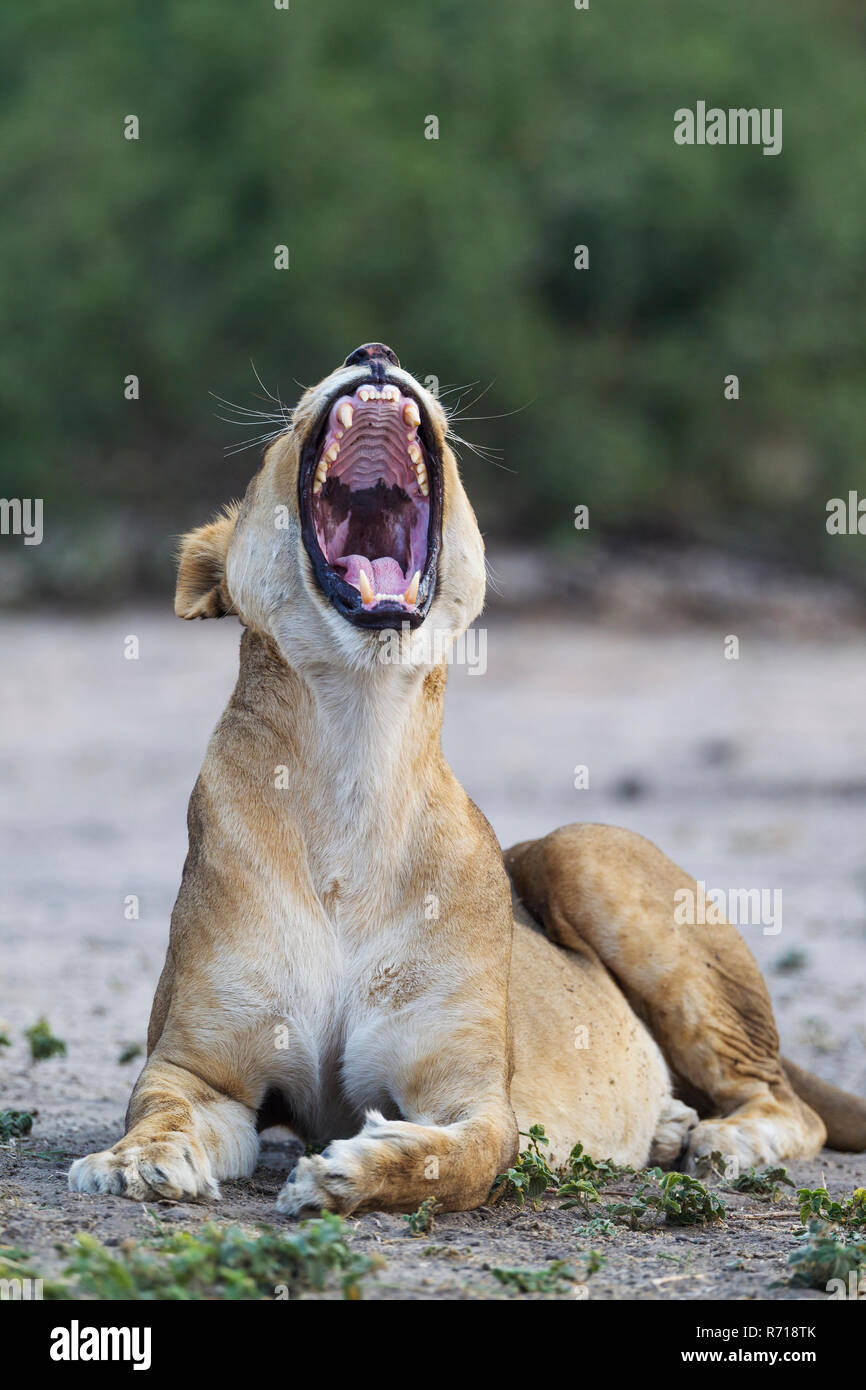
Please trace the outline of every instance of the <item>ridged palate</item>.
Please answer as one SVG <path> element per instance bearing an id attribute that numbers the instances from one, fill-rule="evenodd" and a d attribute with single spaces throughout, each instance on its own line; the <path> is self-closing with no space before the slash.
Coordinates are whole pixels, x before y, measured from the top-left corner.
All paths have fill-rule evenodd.
<path id="1" fill-rule="evenodd" d="M 312 492 L 318 496 L 329 476 L 340 478 L 354 490 L 371 488 L 381 479 L 389 486 L 397 485 L 409 492 L 416 491 L 426 497 L 429 493 L 429 481 L 422 446 L 417 435 L 421 414 L 413 398 L 404 396 L 396 386 L 387 385 L 380 389 L 365 384 L 351 396 L 340 397 L 334 404 L 329 414 L 328 425 L 313 477 Z"/>

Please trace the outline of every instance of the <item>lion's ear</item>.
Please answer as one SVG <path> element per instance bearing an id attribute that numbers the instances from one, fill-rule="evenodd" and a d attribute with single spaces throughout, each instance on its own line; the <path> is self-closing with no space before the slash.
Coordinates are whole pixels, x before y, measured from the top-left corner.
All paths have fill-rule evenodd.
<path id="1" fill-rule="evenodd" d="M 228 548 L 240 509 L 240 503 L 230 503 L 222 514 L 206 525 L 190 531 L 181 538 L 175 604 L 175 614 L 185 619 L 221 617 L 231 610 L 232 603 L 225 581 L 225 565 Z"/>

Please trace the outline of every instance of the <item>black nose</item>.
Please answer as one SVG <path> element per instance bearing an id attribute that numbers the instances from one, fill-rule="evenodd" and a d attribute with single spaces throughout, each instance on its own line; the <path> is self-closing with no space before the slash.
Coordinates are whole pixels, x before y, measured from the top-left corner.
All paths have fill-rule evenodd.
<path id="1" fill-rule="evenodd" d="M 346 367 L 367 362 L 371 363 L 377 359 L 386 361 L 395 366 L 399 367 L 400 363 L 396 354 L 387 345 L 373 342 L 365 344 L 354 350 L 346 359 L 344 365 Z"/>

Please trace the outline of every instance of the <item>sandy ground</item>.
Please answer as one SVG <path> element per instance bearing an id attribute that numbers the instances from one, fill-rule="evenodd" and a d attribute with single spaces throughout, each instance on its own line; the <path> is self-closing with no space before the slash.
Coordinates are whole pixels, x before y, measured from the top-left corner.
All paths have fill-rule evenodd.
<path id="1" fill-rule="evenodd" d="M 862 736 L 866 665 L 862 641 L 779 640 L 743 634 L 738 662 L 722 657 L 725 628 L 635 633 L 530 618 L 489 624 L 485 675 L 451 672 L 445 742 L 449 759 L 506 844 L 575 819 L 616 822 L 642 831 L 712 887 L 781 889 L 782 931 L 743 928 L 769 980 L 785 1052 L 815 1071 L 866 1095 L 866 749 Z M 89 618 L 7 617 L 2 624 L 2 903 L 0 921 L 0 1016 L 14 1043 L 0 1052 L 0 1106 L 39 1111 L 31 1139 L 0 1148 L 0 1241 L 32 1251 L 46 1272 L 58 1268 L 54 1244 L 86 1229 L 111 1242 L 153 1228 L 144 1208 L 120 1199 L 72 1196 L 64 1181 L 70 1160 L 116 1139 L 138 1063 L 118 1064 L 124 1046 L 142 1042 L 185 852 L 185 807 L 210 732 L 233 685 L 240 631 L 233 623 L 184 624 L 148 608 Z M 501 1205 L 466 1215 L 439 1217 L 433 1237 L 412 1241 L 401 1218 L 373 1215 L 354 1223 L 357 1245 L 378 1248 L 388 1261 L 368 1297 L 501 1298 L 491 1265 L 537 1267 L 596 1246 L 607 1261 L 589 1283 L 590 1298 L 810 1298 L 824 1295 L 776 1287 L 798 1223 L 790 1197 L 771 1208 L 737 1196 L 723 1229 L 582 1237 L 576 1230 L 585 1218 L 547 1202 L 539 1213 Z M 226 1184 L 219 1218 L 268 1221 L 289 1160 L 285 1146 L 269 1144 L 251 1181 Z M 794 1179 L 846 1193 L 866 1179 L 864 1157 L 824 1154 L 817 1163 L 789 1165 Z M 32 1064 L 22 1032 L 42 1014 L 68 1046 L 68 1056 Z M 200 1208 L 160 1204 L 162 1218 L 193 1225 L 212 1213 Z M 140 899 L 140 919 L 126 921 L 123 902 L 132 893 Z M 589 768 L 590 789 L 574 790 L 574 769 Z M 128 635 L 139 638 L 139 660 L 123 658 Z"/>

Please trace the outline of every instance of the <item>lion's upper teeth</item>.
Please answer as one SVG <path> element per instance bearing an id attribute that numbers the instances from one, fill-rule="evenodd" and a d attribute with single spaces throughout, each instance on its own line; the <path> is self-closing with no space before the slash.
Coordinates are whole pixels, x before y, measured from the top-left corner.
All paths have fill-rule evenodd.
<path id="1" fill-rule="evenodd" d="M 403 408 L 403 418 L 406 424 L 413 428 L 417 428 L 420 423 L 420 413 L 416 404 L 413 400 L 408 400 Z"/>
<path id="2" fill-rule="evenodd" d="M 413 466 L 418 485 L 422 495 L 427 496 L 429 491 L 429 486 L 426 467 L 420 446 L 415 442 L 408 444 L 408 454 Z"/>
<path id="3" fill-rule="evenodd" d="M 351 428 L 353 420 L 353 408 L 349 402 L 344 402 L 340 407 L 338 411 L 338 417 L 340 421 L 346 429 Z"/>

